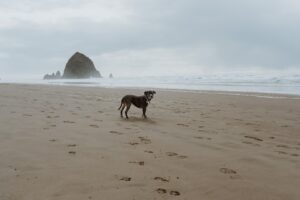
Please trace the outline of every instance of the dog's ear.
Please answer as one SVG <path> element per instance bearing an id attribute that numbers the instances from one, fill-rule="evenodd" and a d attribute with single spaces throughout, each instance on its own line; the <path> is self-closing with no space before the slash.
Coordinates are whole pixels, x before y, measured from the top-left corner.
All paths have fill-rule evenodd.
<path id="1" fill-rule="evenodd" d="M 150 91 L 146 91 L 145 90 L 144 95 L 147 95 L 149 92 Z"/>

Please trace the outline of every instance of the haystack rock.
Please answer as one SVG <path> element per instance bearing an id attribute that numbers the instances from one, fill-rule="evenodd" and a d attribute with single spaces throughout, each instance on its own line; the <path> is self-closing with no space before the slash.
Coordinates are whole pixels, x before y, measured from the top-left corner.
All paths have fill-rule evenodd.
<path id="1" fill-rule="evenodd" d="M 65 68 L 64 73 L 62 78 L 80 79 L 83 78 L 100 78 L 101 76 L 100 72 L 96 70 L 96 69 L 91 59 L 84 55 L 84 54 L 77 52 L 68 60 L 68 61 Z"/>

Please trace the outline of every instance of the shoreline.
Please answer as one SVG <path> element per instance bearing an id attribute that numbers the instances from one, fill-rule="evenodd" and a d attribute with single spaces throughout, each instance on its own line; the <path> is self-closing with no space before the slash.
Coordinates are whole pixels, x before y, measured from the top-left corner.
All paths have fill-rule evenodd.
<path id="1" fill-rule="evenodd" d="M 261 98 L 280 99 L 299 99 L 300 101 L 300 94 L 277 93 L 267 92 L 256 92 L 238 91 L 216 90 L 204 90 L 186 89 L 166 88 L 150 87 L 146 87 L 114 86 L 110 86 L 112 87 L 106 86 L 88 86 L 83 84 L 79 85 L 73 84 L 51 84 L 47 83 L 43 84 L 39 83 L 0 83 L 0 85 L 28 85 L 33 86 L 38 85 L 36 86 L 63 87 L 70 87 L 89 88 L 93 88 L 114 89 L 119 90 L 117 89 L 139 90 L 152 90 L 176 92 L 183 92 L 201 94 L 215 94 L 226 95 L 241 96 L 245 96 Z"/>

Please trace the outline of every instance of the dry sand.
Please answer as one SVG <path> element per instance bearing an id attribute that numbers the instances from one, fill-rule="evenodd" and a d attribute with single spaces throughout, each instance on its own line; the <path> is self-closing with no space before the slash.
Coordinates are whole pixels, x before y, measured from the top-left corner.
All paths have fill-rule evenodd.
<path id="1" fill-rule="evenodd" d="M 141 119 L 142 110 L 132 107 L 129 112 L 130 120 L 120 118 L 117 110 L 122 96 L 126 94 L 141 94 L 143 90 L 123 89 L 113 89 L 59 86 L 19 85 L 0 84 L 0 200 L 67 200 L 102 199 L 106 200 L 125 199 L 183 199 L 190 200 L 207 199 L 238 200 L 244 199 L 296 200 L 300 199 L 300 99 L 292 97 L 276 98 L 264 98 L 252 96 L 210 93 L 196 93 L 180 91 L 167 91 L 157 90 L 157 94 L 148 108 L 148 120 Z"/>

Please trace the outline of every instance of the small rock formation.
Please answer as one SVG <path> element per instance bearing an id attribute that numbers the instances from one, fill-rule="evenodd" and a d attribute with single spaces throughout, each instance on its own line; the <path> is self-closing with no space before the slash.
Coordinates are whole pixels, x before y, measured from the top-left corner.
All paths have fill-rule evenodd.
<path id="1" fill-rule="evenodd" d="M 57 79 L 61 79 L 62 78 L 61 75 L 60 71 L 57 71 L 55 75 L 55 73 L 50 74 L 46 74 L 43 79 L 46 80 Z"/>
<path id="2" fill-rule="evenodd" d="M 97 70 L 96 69 L 91 59 L 79 52 L 76 52 L 68 61 L 65 68 L 62 78 L 72 79 L 91 78 L 101 78 L 101 75 L 99 71 Z"/>
<path id="3" fill-rule="evenodd" d="M 113 79 L 111 78 L 113 78 L 113 74 L 111 72 L 109 75 L 109 78 Z"/>

